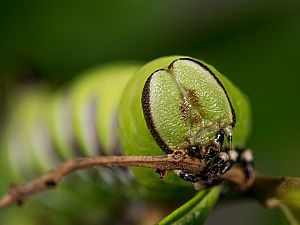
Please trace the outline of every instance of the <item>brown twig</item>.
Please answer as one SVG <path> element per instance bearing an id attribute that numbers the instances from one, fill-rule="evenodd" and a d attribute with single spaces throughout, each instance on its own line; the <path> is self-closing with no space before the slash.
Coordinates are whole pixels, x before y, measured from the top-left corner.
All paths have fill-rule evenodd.
<path id="1" fill-rule="evenodd" d="M 242 169 L 238 168 L 233 168 L 223 175 L 224 180 L 226 180 L 233 184 L 233 185 L 237 191 L 245 193 L 249 196 L 253 197 L 258 200 L 262 202 L 266 207 L 271 208 L 276 207 L 280 204 L 280 200 L 284 200 L 284 196 L 290 191 L 295 190 L 300 190 L 300 177 L 272 177 L 263 175 L 256 173 L 254 173 L 250 180 L 247 180 L 245 174 Z"/>
<path id="2" fill-rule="evenodd" d="M 155 169 L 163 174 L 171 170 L 182 170 L 193 173 L 199 172 L 205 165 L 203 161 L 190 157 L 182 151 L 178 150 L 171 154 L 160 156 L 118 156 L 74 158 L 63 163 L 56 168 L 24 185 L 12 185 L 10 192 L 3 196 L 0 200 L 0 209 L 8 206 L 14 203 L 21 204 L 25 202 L 30 197 L 38 193 L 57 186 L 62 179 L 67 175 L 77 170 L 82 169 L 101 166 L 104 167 L 146 167 Z M 223 175 L 223 179 L 233 184 L 237 191 L 245 193 L 250 193 L 260 200 L 265 202 L 268 207 L 274 206 L 274 200 L 291 186 L 300 188 L 300 178 L 272 178 L 263 176 L 255 173 L 250 180 L 246 178 L 245 174 L 241 168 L 232 167 L 227 173 Z M 272 201 L 273 205 L 267 204 Z M 275 206 L 277 204 L 275 200 Z"/>
<path id="3" fill-rule="evenodd" d="M 179 150 L 171 154 L 160 156 L 126 156 L 88 157 L 71 159 L 63 163 L 56 168 L 22 186 L 18 185 L 12 185 L 10 192 L 3 196 L 0 200 L 0 209 L 8 206 L 13 203 L 21 204 L 25 202 L 27 198 L 38 193 L 54 187 L 67 175 L 77 170 L 99 166 L 112 167 L 144 167 L 153 168 L 160 171 L 179 170 L 184 170 L 191 173 L 199 171 L 204 165 L 203 161 L 188 157 L 184 152 Z"/>

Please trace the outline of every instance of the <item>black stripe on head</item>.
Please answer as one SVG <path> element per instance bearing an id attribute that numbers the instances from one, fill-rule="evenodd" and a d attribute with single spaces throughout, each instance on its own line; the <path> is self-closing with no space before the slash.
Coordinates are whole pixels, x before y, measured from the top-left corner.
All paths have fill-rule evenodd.
<path id="1" fill-rule="evenodd" d="M 146 121 L 147 126 L 151 134 L 161 149 L 168 154 L 172 153 L 173 152 L 169 147 L 162 139 L 156 129 L 154 122 L 153 122 L 151 109 L 150 94 L 151 90 L 150 89 L 151 80 L 154 74 L 158 72 L 159 71 L 167 71 L 164 69 L 160 69 L 154 72 L 150 75 L 145 83 L 142 94 L 142 98 L 141 100 L 144 117 Z"/>
<path id="2" fill-rule="evenodd" d="M 180 58 L 176 60 L 175 60 L 170 64 L 169 69 L 173 66 L 173 63 L 179 60 L 188 60 L 193 62 L 199 65 L 207 71 L 208 71 L 211 76 L 216 80 L 219 85 L 223 90 L 229 103 L 231 109 L 232 117 L 232 127 L 234 127 L 236 123 L 236 115 L 233 107 L 229 97 L 227 93 L 225 88 L 221 82 L 217 77 L 210 69 L 210 68 L 201 62 L 197 60 L 190 58 Z"/>

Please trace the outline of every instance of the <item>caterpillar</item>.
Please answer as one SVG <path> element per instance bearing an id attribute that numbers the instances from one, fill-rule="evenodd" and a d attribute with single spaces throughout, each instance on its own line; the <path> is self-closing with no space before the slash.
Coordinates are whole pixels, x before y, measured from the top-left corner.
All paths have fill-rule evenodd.
<path id="1" fill-rule="evenodd" d="M 89 188 L 92 196 L 99 191 L 99 196 L 109 196 L 113 206 L 126 202 L 133 196 L 143 196 L 154 201 L 181 200 L 194 193 L 193 184 L 204 182 L 208 187 L 221 182 L 220 176 L 224 173 L 237 161 L 241 161 L 247 175 L 251 177 L 252 165 L 252 157 L 249 150 L 242 151 L 245 147 L 250 131 L 251 121 L 250 106 L 247 97 L 224 76 L 209 64 L 190 57 L 182 56 L 171 56 L 156 59 L 141 67 L 136 63 L 115 63 L 95 68 L 82 74 L 72 83 L 53 93 L 42 87 L 38 90 L 30 89 L 12 104 L 2 138 L 2 158 L 8 158 L 7 168 L 12 171 L 17 180 L 26 180 L 50 170 L 62 161 L 74 156 L 113 155 L 160 155 L 164 153 L 171 153 L 177 150 L 183 150 L 190 156 L 205 160 L 206 166 L 200 173 L 193 174 L 182 171 L 176 171 L 161 181 L 155 171 L 144 168 L 91 170 L 80 173 L 66 185 L 66 189 L 88 188 L 86 181 L 89 176 L 97 188 Z M 41 199 L 48 208 L 55 208 L 49 199 Z M 77 200 L 75 208 L 80 211 L 82 204 Z M 85 201 L 95 200 L 83 194 Z M 73 221 L 79 221 L 77 215 Z"/>

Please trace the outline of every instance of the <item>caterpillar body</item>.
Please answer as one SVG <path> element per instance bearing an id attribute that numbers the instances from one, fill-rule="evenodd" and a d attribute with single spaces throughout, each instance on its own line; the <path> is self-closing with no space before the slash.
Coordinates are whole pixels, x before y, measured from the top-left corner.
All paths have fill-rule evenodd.
<path id="1" fill-rule="evenodd" d="M 124 202 L 124 196 L 132 194 L 132 186 L 135 194 L 162 201 L 190 196 L 195 190 L 189 181 L 193 183 L 204 181 L 210 185 L 218 183 L 221 174 L 225 173 L 236 160 L 235 149 L 244 149 L 249 134 L 251 121 L 250 108 L 247 97 L 226 78 L 213 67 L 201 61 L 186 56 L 172 56 L 156 59 L 141 67 L 135 63 L 116 63 L 93 69 L 82 74 L 71 84 L 53 94 L 42 88 L 38 90 L 30 90 L 21 96 L 12 104 L 7 124 L 3 133 L 3 158 L 8 157 L 8 170 L 13 170 L 17 180 L 26 180 L 50 170 L 62 161 L 74 156 L 113 155 L 160 155 L 164 152 L 171 153 L 180 149 L 186 151 L 190 156 L 207 160 L 207 168 L 196 174 L 190 174 L 183 171 L 176 171 L 161 181 L 154 171 L 145 168 L 125 169 L 104 169 L 79 173 L 78 177 L 70 182 L 69 188 L 87 186 L 86 179 L 90 176 L 97 187 L 89 191 L 93 193 L 98 192 Z M 249 158 L 246 159 L 246 172 L 251 171 Z M 56 207 L 47 200 L 43 200 L 47 207 Z M 120 185 L 128 187 L 120 190 Z M 115 191 L 111 186 L 118 186 Z M 84 195 L 85 200 L 90 198 Z"/>

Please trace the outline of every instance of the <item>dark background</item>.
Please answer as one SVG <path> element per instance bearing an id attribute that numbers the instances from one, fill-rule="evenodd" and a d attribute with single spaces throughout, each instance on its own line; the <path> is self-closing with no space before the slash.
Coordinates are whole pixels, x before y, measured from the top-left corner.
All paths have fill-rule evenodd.
<path id="1" fill-rule="evenodd" d="M 300 79 L 300 6 L 299 1 L 258 0 L 198 1 L 162 0 L 142 1 L 135 0 L 119 1 L 97 0 L 77 1 L 24 1 L 0 0 L 0 107 L 5 104 L 4 98 L 14 86 L 31 81 L 47 82 L 54 87 L 61 86 L 81 71 L 101 63 L 115 60 L 134 59 L 146 61 L 162 56 L 174 54 L 188 55 L 205 60 L 227 76 L 248 95 L 252 104 L 253 116 L 253 131 L 249 143 L 255 154 L 257 169 L 265 174 L 296 176 L 300 176 L 300 149 L 299 145 L 300 137 L 300 89 L 299 85 Z M 218 209 L 207 224 L 267 224 L 284 224 L 284 217 L 276 210 L 267 210 L 255 202 L 243 203 L 236 205 L 226 205 Z"/>

